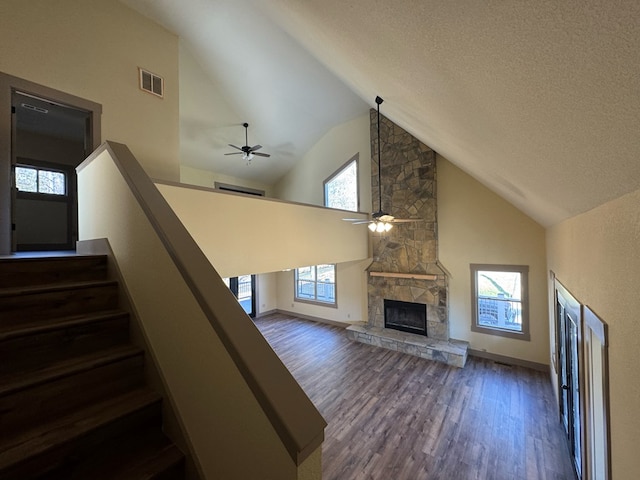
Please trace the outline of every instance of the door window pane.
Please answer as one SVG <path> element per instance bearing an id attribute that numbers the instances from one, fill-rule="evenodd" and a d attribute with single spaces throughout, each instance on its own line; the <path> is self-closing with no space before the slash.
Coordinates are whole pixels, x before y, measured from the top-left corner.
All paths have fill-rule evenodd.
<path id="1" fill-rule="evenodd" d="M 67 186 L 67 178 L 64 172 L 59 171 L 22 166 L 16 166 L 15 171 L 15 177 L 16 187 L 19 191 L 26 192 L 47 194 L 54 195 L 66 195 Z"/>
<path id="2" fill-rule="evenodd" d="M 38 177 L 37 170 L 33 168 L 29 168 L 20 166 L 17 166 L 15 170 L 16 180 L 16 186 L 18 190 L 26 192 L 38 192 Z"/>

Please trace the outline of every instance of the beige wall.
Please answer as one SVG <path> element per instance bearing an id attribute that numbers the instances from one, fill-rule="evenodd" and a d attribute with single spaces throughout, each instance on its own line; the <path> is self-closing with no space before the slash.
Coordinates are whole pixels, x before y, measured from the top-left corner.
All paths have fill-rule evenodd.
<path id="1" fill-rule="evenodd" d="M 371 212 L 371 194 L 370 190 L 371 178 L 371 155 L 369 125 L 369 113 L 353 120 L 336 126 L 324 135 L 305 155 L 303 159 L 274 186 L 274 195 L 281 199 L 318 205 L 323 205 L 323 181 L 359 152 L 360 210 Z"/>
<path id="2" fill-rule="evenodd" d="M 549 365 L 549 340 L 547 314 L 547 278 L 544 228 L 510 204 L 442 157 L 437 156 L 439 260 L 451 273 L 449 292 L 450 334 L 452 338 L 469 341 L 473 349 Z M 531 341 L 522 341 L 470 331 L 471 317 L 470 263 L 529 265 L 530 325 Z"/>
<path id="3" fill-rule="evenodd" d="M 273 199 L 172 185 L 158 184 L 158 188 L 219 274 L 224 278 L 247 274 L 267 273 L 310 264 L 347 262 L 367 258 L 367 228 L 358 229 L 341 220 L 342 211 L 286 202 Z"/>
<path id="4" fill-rule="evenodd" d="M 274 186 L 274 195 L 282 199 L 319 205 L 323 205 L 323 181 L 358 153 L 359 159 L 360 211 L 371 212 L 371 191 L 370 187 L 371 163 L 371 156 L 369 126 L 369 113 L 335 127 L 328 132 L 312 147 L 299 164 Z M 367 293 L 365 269 L 369 264 L 369 259 L 337 265 L 337 308 L 320 306 L 301 302 L 294 302 L 294 282 L 293 271 L 277 273 L 277 308 L 281 310 L 309 316 L 350 323 L 367 320 Z M 368 237 L 363 240 L 368 243 Z"/>
<path id="5" fill-rule="evenodd" d="M 176 36 L 115 0 L 3 0 L 0 4 L 0 71 L 101 104 L 103 108 L 102 121 L 102 138 L 127 144 L 152 177 L 178 181 L 178 40 Z M 165 78 L 165 98 L 161 99 L 138 88 L 138 66 L 145 68 Z"/>
<path id="6" fill-rule="evenodd" d="M 264 191 L 266 196 L 272 196 L 272 190 L 269 185 L 229 176 L 224 175 L 214 172 L 195 168 L 184 165 L 180 165 L 180 182 L 184 184 L 199 186 L 210 188 L 214 188 L 216 182 L 230 185 L 239 186 Z"/>
<path id="7" fill-rule="evenodd" d="M 277 273 L 277 301 L 278 309 L 286 312 L 346 323 L 367 321 L 367 289 L 365 269 L 370 263 L 370 259 L 352 262 L 338 263 L 336 267 L 336 277 L 337 287 L 336 291 L 337 307 L 333 307 L 294 301 L 294 271 L 281 272 Z"/>
<path id="8" fill-rule="evenodd" d="M 261 274 L 257 275 L 256 283 L 257 297 L 256 307 L 258 316 L 259 315 L 266 312 L 270 312 L 277 309 L 277 273 L 272 272 L 272 273 Z"/>
<path id="9" fill-rule="evenodd" d="M 209 322 L 196 299 L 106 150 L 79 172 L 79 184 L 81 240 L 108 238 L 149 345 L 180 421 L 205 478 L 267 478 L 290 479 L 301 478 L 295 465 L 263 410 Z M 219 299 L 220 315 L 235 315 L 240 308 L 221 283 L 213 286 L 209 294 Z M 318 455 L 309 462 L 320 462 Z M 155 282 L 149 278 L 163 279 Z"/>
<path id="10" fill-rule="evenodd" d="M 637 478 L 640 465 L 638 450 L 640 443 L 640 384 L 638 379 L 640 324 L 637 317 L 640 310 L 640 297 L 637 286 L 640 275 L 640 190 L 547 229 L 548 266 L 556 275 L 557 279 L 582 303 L 587 305 L 609 325 L 609 353 L 611 430 L 613 477 L 621 480 Z M 553 316 L 549 327 L 553 331 Z M 550 341 L 554 349 L 554 338 Z"/>

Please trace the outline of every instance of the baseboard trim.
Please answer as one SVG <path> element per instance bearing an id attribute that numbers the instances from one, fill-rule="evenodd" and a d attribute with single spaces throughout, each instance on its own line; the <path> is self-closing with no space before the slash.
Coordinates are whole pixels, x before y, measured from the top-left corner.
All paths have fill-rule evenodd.
<path id="1" fill-rule="evenodd" d="M 350 323 L 337 321 L 318 317 L 301 314 L 297 312 L 288 311 L 286 310 L 277 309 L 272 311 L 272 313 L 277 313 L 291 316 L 305 320 L 326 324 L 337 327 L 346 328 L 355 323 Z"/>
<path id="2" fill-rule="evenodd" d="M 467 354 L 472 356 L 491 360 L 509 365 L 519 366 L 543 372 L 548 373 L 550 372 L 550 366 L 548 365 L 530 361 L 506 356 L 484 351 L 480 351 L 472 349 L 469 349 Z"/>
<path id="3" fill-rule="evenodd" d="M 273 314 L 278 312 L 278 310 L 274 309 L 273 309 L 266 311 L 257 313 L 255 316 L 255 318 L 259 318 Z"/>

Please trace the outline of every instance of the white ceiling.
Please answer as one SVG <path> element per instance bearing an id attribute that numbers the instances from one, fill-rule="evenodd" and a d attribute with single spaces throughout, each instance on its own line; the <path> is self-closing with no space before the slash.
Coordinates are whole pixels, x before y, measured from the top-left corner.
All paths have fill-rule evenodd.
<path id="1" fill-rule="evenodd" d="M 298 158 L 331 127 L 365 112 L 377 94 L 384 98 L 383 113 L 542 224 L 550 225 L 640 188 L 640 3 L 636 0 L 538 0 L 531 2 L 516 0 L 454 0 L 208 0 L 122 0 L 179 34 L 239 115 L 227 127 L 247 121 L 256 127 L 248 140 L 282 152 L 282 162 L 271 163 L 275 179 Z M 239 143 L 243 137 L 242 127 L 237 126 L 232 137 L 223 143 Z"/>

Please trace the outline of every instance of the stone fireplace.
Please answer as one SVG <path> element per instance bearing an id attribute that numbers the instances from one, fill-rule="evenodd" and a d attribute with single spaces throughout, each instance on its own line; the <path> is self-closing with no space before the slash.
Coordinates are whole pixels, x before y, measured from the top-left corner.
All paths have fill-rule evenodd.
<path id="1" fill-rule="evenodd" d="M 466 360 L 468 343 L 449 339 L 448 296 L 448 273 L 438 261 L 436 182 L 436 156 L 434 151 L 381 115 L 380 134 L 381 158 L 380 185 L 382 206 L 378 205 L 378 164 L 377 119 L 376 110 L 370 112 L 371 124 L 372 211 L 383 210 L 399 218 L 417 218 L 421 221 L 396 224 L 388 233 L 372 233 L 372 262 L 368 269 L 368 320 L 366 324 L 349 327 L 348 334 L 352 339 L 408 353 L 462 367 Z M 412 332 L 408 329 L 385 328 L 385 305 L 388 301 L 420 305 L 425 312 L 425 332 Z"/>

